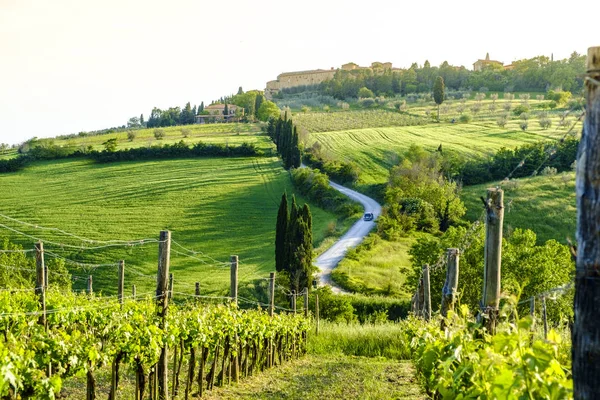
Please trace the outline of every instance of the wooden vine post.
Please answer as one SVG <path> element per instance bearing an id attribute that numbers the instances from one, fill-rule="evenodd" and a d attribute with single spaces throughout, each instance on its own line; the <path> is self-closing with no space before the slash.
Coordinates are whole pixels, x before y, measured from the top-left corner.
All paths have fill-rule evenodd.
<path id="1" fill-rule="evenodd" d="M 572 363 L 575 399 L 595 399 L 600 391 L 600 321 L 598 317 L 598 306 L 600 302 L 600 238 L 598 234 L 600 227 L 600 47 L 592 47 L 588 49 L 586 87 L 586 115 L 578 154 L 576 178 L 577 218 L 577 250 L 574 307 L 574 318 L 572 348 Z"/>
<path id="2" fill-rule="evenodd" d="M 270 317 L 274 317 L 274 306 L 275 284 L 275 276 L 276 276 L 275 272 L 270 272 L 269 291 L 269 313 Z M 268 358 L 267 363 L 267 367 L 272 367 L 273 351 L 273 343 L 269 338 L 268 345 L 268 351 L 267 356 Z"/>
<path id="3" fill-rule="evenodd" d="M 35 292 L 39 299 L 41 314 L 39 320 L 39 324 L 44 326 L 47 330 L 46 302 L 45 293 L 46 289 L 45 278 L 46 274 L 45 273 L 44 252 L 43 243 L 40 241 L 35 244 L 36 254 L 36 283 Z"/>
<path id="4" fill-rule="evenodd" d="M 305 288 L 304 291 L 304 297 L 303 295 L 304 303 L 304 315 L 307 319 L 308 318 L 309 308 L 309 297 L 308 288 Z"/>
<path id="5" fill-rule="evenodd" d="M 294 291 L 291 296 L 291 306 L 294 316 L 297 312 L 296 303 L 296 295 L 295 291 Z"/>
<path id="6" fill-rule="evenodd" d="M 319 323 L 320 325 L 319 316 L 319 301 L 318 294 L 316 294 L 315 297 L 315 316 L 316 322 L 315 331 L 315 335 L 318 335 L 319 333 Z"/>
<path id="7" fill-rule="evenodd" d="M 158 270 L 157 277 L 156 301 L 157 303 L 157 313 L 160 318 L 160 326 L 163 330 L 167 313 L 169 296 L 168 295 L 169 274 L 170 260 L 171 236 L 171 231 L 161 231 L 159 238 Z M 158 400 L 168 400 L 168 349 L 166 346 L 162 348 L 160 358 L 157 366 Z"/>
<path id="8" fill-rule="evenodd" d="M 169 273 L 168 290 L 168 297 L 170 301 L 173 297 L 173 293 L 174 277 L 172 273 Z"/>
<path id="9" fill-rule="evenodd" d="M 426 321 L 430 320 L 432 313 L 431 303 L 430 280 L 430 268 L 428 264 L 425 264 L 423 270 L 423 284 L 424 296 L 423 311 L 423 315 Z"/>
<path id="10" fill-rule="evenodd" d="M 230 255 L 230 262 L 231 263 L 230 270 L 230 297 L 232 298 L 232 302 L 236 305 L 238 304 L 238 272 L 239 260 L 237 255 Z"/>
<path id="11" fill-rule="evenodd" d="M 124 297 L 124 274 L 125 264 L 124 260 L 120 260 L 118 266 L 118 300 L 122 308 L 123 305 Z"/>
<path id="12" fill-rule="evenodd" d="M 195 282 L 195 296 L 200 296 L 200 284 L 199 282 Z"/>
<path id="13" fill-rule="evenodd" d="M 132 285 L 132 299 L 135 300 L 136 298 L 137 293 L 136 289 L 136 285 L 134 285 L 136 284 Z"/>
<path id="14" fill-rule="evenodd" d="M 441 328 L 445 330 L 448 311 L 454 311 L 457 294 L 459 269 L 459 248 L 449 248 L 447 251 L 447 262 L 446 279 L 442 291 L 441 313 L 442 317 Z"/>
<path id="15" fill-rule="evenodd" d="M 499 310 L 501 269 L 501 255 L 503 220 L 504 215 L 503 198 L 503 190 L 498 188 L 491 188 L 487 190 L 486 211 L 486 232 L 484 256 L 484 280 L 482 304 L 483 308 L 481 314 L 484 320 L 484 325 L 491 334 L 495 333 Z"/>
<path id="16" fill-rule="evenodd" d="M 87 281 L 87 292 L 90 296 L 93 292 L 93 279 L 92 275 L 89 275 Z"/>

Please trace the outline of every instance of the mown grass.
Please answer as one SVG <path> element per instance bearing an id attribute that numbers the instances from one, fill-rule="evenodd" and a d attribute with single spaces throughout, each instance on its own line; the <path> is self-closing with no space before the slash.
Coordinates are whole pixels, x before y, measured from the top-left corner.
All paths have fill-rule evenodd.
<path id="1" fill-rule="evenodd" d="M 565 244 L 568 237 L 574 242 L 576 226 L 575 172 L 571 172 L 550 176 L 539 176 L 528 178 L 523 178 L 499 184 L 505 190 L 504 199 L 505 208 L 504 221 L 505 232 L 516 228 L 531 229 L 537 233 L 538 242 L 542 243 L 550 239 L 554 239 Z M 467 208 L 466 217 L 471 220 L 476 220 L 482 212 L 482 204 L 479 196 L 486 197 L 486 191 L 490 184 L 484 184 L 462 188 L 461 197 Z"/>
<path id="2" fill-rule="evenodd" d="M 318 355 L 333 354 L 351 356 L 376 357 L 383 357 L 400 360 L 410 359 L 410 350 L 409 345 L 411 338 L 407 337 L 401 324 L 390 322 L 378 324 L 350 324 L 321 321 L 318 335 L 310 335 L 308 342 L 308 349 L 309 353 Z"/>
<path id="3" fill-rule="evenodd" d="M 117 138 L 117 149 L 134 148 L 165 144 L 172 144 L 182 140 L 189 145 L 199 142 L 214 144 L 240 145 L 244 142 L 252 144 L 264 151 L 269 151 L 274 147 L 272 142 L 268 136 L 262 133 L 259 124 L 233 123 L 223 123 L 219 124 L 199 124 L 180 126 L 131 130 L 135 137 L 132 141 L 128 139 L 128 131 L 108 134 L 83 136 L 71 135 L 67 137 L 47 139 L 40 139 L 40 143 L 52 143 L 59 146 L 70 147 L 77 149 L 91 146 L 93 150 L 104 150 L 103 143 L 110 139 Z M 155 137 L 155 130 L 161 131 L 164 135 L 160 140 Z"/>
<path id="4" fill-rule="evenodd" d="M 203 294 L 228 293 L 229 271 L 227 264 L 232 253 L 240 257 L 240 285 L 256 277 L 264 278 L 273 270 L 275 221 L 281 194 L 285 191 L 289 194 L 295 193 L 288 172 L 284 171 L 276 158 L 213 158 L 95 164 L 86 160 L 66 160 L 39 162 L 19 172 L 0 176 L 2 199 L 0 213 L 31 223 L 60 229 L 96 240 L 128 240 L 144 238 L 158 238 L 159 230 L 170 229 L 173 240 L 187 248 L 199 251 L 193 258 L 182 256 L 186 251 L 173 243 L 171 255 L 171 269 L 175 277 L 175 291 L 193 292 L 193 282 L 200 281 Z M 25 226 L 0 218 L 0 223 L 34 236 L 25 237 L 0 227 L 0 236 L 6 236 L 30 249 L 37 237 L 46 240 L 46 250 L 76 261 L 98 264 L 110 263 L 125 259 L 126 292 L 135 283 L 139 293 L 155 289 L 158 247 L 156 243 L 80 251 L 58 246 L 49 242 L 91 246 L 56 232 Z M 117 280 L 116 267 L 108 266 L 94 269 L 77 267 L 72 270 L 76 277 L 75 288 L 84 289 L 86 275 L 93 274 L 95 292 L 115 293 Z M 328 233 L 328 225 L 336 221 L 336 216 L 312 206 L 315 244 L 319 244 Z M 338 223 L 339 231 L 347 226 L 349 222 Z M 297 195 L 298 203 L 306 201 Z"/>
<path id="5" fill-rule="evenodd" d="M 443 151 L 455 152 L 465 157 L 481 157 L 493 153 L 503 147 L 513 148 L 528 143 L 535 143 L 541 140 L 549 140 L 559 138 L 565 132 L 556 130 L 536 131 L 532 130 L 524 132 L 519 129 L 502 129 L 489 123 L 473 123 L 469 124 L 434 124 L 418 126 L 378 128 L 370 128 L 355 130 L 314 133 L 310 135 L 309 143 L 319 142 L 323 147 L 326 157 L 336 159 L 355 162 L 360 170 L 358 186 L 385 183 L 389 176 L 389 169 L 398 163 L 400 153 L 407 150 L 412 144 L 417 144 L 427 150 L 434 151 L 441 145 Z"/>
<path id="6" fill-rule="evenodd" d="M 397 241 L 387 241 L 373 234 L 367 241 L 369 246 L 361 245 L 356 249 L 349 252 L 346 258 L 341 261 L 332 274 L 332 279 L 339 285 L 347 290 L 360 293 L 393 296 L 403 298 L 411 297 L 403 288 L 407 273 L 411 266 L 408 250 L 415 241 L 416 237 L 401 238 Z"/>

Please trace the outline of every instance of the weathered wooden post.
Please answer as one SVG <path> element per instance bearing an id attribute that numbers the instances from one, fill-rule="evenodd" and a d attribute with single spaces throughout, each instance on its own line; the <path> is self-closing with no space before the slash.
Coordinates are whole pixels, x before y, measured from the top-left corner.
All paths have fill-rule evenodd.
<path id="1" fill-rule="evenodd" d="M 544 327 L 544 338 L 546 341 L 547 337 L 548 329 L 547 321 L 546 302 L 546 298 L 544 294 L 542 297 L 542 311 Z"/>
<path id="2" fill-rule="evenodd" d="M 168 291 L 168 297 L 170 301 L 173 297 L 173 292 L 174 278 L 173 273 L 171 273 L 169 274 Z"/>
<path id="3" fill-rule="evenodd" d="M 197 282 L 195 284 L 195 296 L 200 296 L 200 284 L 201 283 Z"/>
<path id="4" fill-rule="evenodd" d="M 416 307 L 417 307 L 416 315 L 422 317 L 424 312 L 424 285 L 423 278 L 422 276 L 420 277 L 418 286 L 417 291 Z"/>
<path id="5" fill-rule="evenodd" d="M 123 305 L 124 289 L 124 272 L 125 264 L 124 260 L 120 260 L 119 262 L 118 269 L 118 300 L 122 308 Z"/>
<path id="6" fill-rule="evenodd" d="M 168 308 L 168 290 L 170 259 L 171 235 L 171 231 L 161 231 L 159 238 L 158 270 L 157 277 L 157 286 L 156 293 L 157 313 L 160 318 L 160 328 L 163 330 Z M 168 400 L 168 381 L 167 377 L 168 371 L 168 350 L 166 346 L 162 348 L 160 358 L 157 367 L 158 393 L 158 400 Z"/>
<path id="7" fill-rule="evenodd" d="M 239 261 L 237 255 L 231 255 L 230 260 L 231 264 L 230 271 L 230 297 L 232 298 L 232 302 L 237 305 L 238 303 L 238 269 Z"/>
<path id="8" fill-rule="evenodd" d="M 320 324 L 319 317 L 319 301 L 318 294 L 316 294 L 315 297 L 315 316 L 316 322 L 315 331 L 315 335 L 318 335 L 319 333 L 319 322 Z"/>
<path id="9" fill-rule="evenodd" d="M 453 311 L 455 305 L 458 285 L 459 265 L 459 257 L 460 253 L 458 248 L 449 248 L 447 251 L 447 266 L 445 283 L 442 290 L 442 296 L 441 311 L 442 317 L 441 328 L 445 329 L 448 311 Z"/>
<path id="10" fill-rule="evenodd" d="M 423 311 L 423 315 L 426 321 L 430 320 L 432 313 L 431 303 L 430 282 L 430 269 L 428 264 L 425 264 L 423 271 L 423 282 L 424 296 Z"/>
<path id="11" fill-rule="evenodd" d="M 134 285 L 136 284 L 132 285 L 132 297 L 134 301 L 136 298 L 136 285 Z"/>
<path id="12" fill-rule="evenodd" d="M 503 198 L 503 190 L 498 188 L 490 188 L 487 192 L 486 211 L 487 215 L 486 220 L 486 237 L 484 255 L 484 282 L 482 303 L 483 309 L 481 310 L 485 326 L 491 334 L 495 333 L 498 315 L 501 285 L 500 286 L 501 272 L 501 255 L 503 220 L 504 215 Z"/>
<path id="13" fill-rule="evenodd" d="M 586 87 L 586 115 L 579 147 L 576 178 L 577 215 L 577 251 L 575 284 L 572 364 L 575 399 L 591 399 L 597 397 L 600 392 L 600 324 L 598 317 L 598 308 L 600 301 L 600 239 L 598 233 L 600 229 L 600 56 L 600 47 L 592 47 L 588 49 Z"/>
<path id="14" fill-rule="evenodd" d="M 87 292 L 90 296 L 93 292 L 93 279 L 92 275 L 89 275 L 87 281 Z"/>
<path id="15" fill-rule="evenodd" d="M 308 288 L 305 288 L 304 291 L 304 316 L 307 317 L 308 317 L 309 307 L 309 297 Z"/>
<path id="16" fill-rule="evenodd" d="M 297 311 L 296 304 L 296 294 L 294 291 L 291 296 L 291 307 L 293 311 L 294 315 L 295 315 Z"/>
<path id="17" fill-rule="evenodd" d="M 40 241 L 35 244 L 36 254 L 36 283 L 35 292 L 39 299 L 41 314 L 38 321 L 42 325 L 47 329 L 46 302 L 45 294 L 46 288 L 45 279 L 46 275 L 44 259 L 44 252 L 43 243 Z"/>
<path id="18" fill-rule="evenodd" d="M 270 274 L 269 287 L 269 315 L 272 316 L 274 315 L 274 301 L 275 281 L 275 272 L 271 272 Z"/>

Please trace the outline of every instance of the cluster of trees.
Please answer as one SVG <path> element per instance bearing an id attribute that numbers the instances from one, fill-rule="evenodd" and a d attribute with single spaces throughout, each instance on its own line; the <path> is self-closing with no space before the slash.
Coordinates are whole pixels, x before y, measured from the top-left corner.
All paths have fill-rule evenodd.
<path id="1" fill-rule="evenodd" d="M 203 101 L 198 107 L 192 106 L 189 101 L 183 108 L 177 107 L 171 107 L 166 110 L 162 110 L 156 107 L 154 107 L 147 122 L 146 122 L 145 126 L 149 128 L 156 127 L 165 127 L 169 126 L 195 124 L 195 116 L 205 114 Z M 132 123 L 138 122 L 138 127 L 144 127 L 143 113 L 137 122 L 135 117 L 129 120 Z"/>
<path id="2" fill-rule="evenodd" d="M 327 174 L 334 182 L 341 184 L 354 184 L 358 179 L 360 172 L 358 166 L 353 162 L 347 162 L 335 160 L 328 160 L 323 154 L 322 147 L 319 142 L 315 142 L 312 146 L 306 149 L 303 155 L 303 160 L 307 165 L 320 170 Z"/>
<path id="3" fill-rule="evenodd" d="M 422 67 L 413 62 L 410 68 L 403 70 L 393 70 L 380 68 L 351 70 L 353 71 L 338 70 L 333 79 L 323 82 L 318 89 L 320 93 L 330 95 L 341 100 L 361 97 L 358 92 L 364 87 L 372 92 L 374 96 L 382 96 L 405 95 L 411 93 L 431 93 L 436 78 L 440 76 L 449 90 L 460 90 L 468 88 L 481 91 L 524 91 L 543 92 L 555 88 L 567 91 L 577 92 L 582 90 L 585 71 L 585 56 L 575 52 L 567 59 L 554 61 L 545 56 L 541 56 L 513 62 L 513 69 L 504 69 L 503 65 L 489 64 L 480 71 L 472 71 L 462 66 L 453 66 L 444 61 L 439 67 L 433 66 L 426 60 Z"/>
<path id="4" fill-rule="evenodd" d="M 254 90 L 246 92 L 240 87 L 236 95 L 228 96 L 220 98 L 216 103 L 225 104 L 234 104 L 244 109 L 244 115 L 247 120 L 251 120 L 253 118 L 266 122 L 271 118 L 278 118 L 280 111 L 276 104 L 266 99 L 262 91 Z"/>
<path id="5" fill-rule="evenodd" d="M 267 129 L 267 133 L 276 145 L 277 151 L 280 155 L 283 161 L 284 167 L 287 170 L 294 168 L 299 168 L 301 164 L 301 153 L 299 145 L 299 139 L 296 126 L 295 127 L 291 119 L 287 119 L 287 112 L 283 119 L 279 116 L 277 120 L 270 118 Z"/>
<path id="6" fill-rule="evenodd" d="M 390 171 L 390 178 L 385 193 L 386 204 L 378 223 L 378 231 L 384 238 L 393 239 L 404 235 L 416 229 L 432 233 L 440 231 L 446 231 L 450 226 L 460 224 L 461 218 L 466 212 L 465 206 L 458 195 L 458 188 L 456 182 L 444 176 L 442 155 L 438 151 L 431 153 L 426 151 L 418 145 L 412 144 L 409 148 L 401 157 L 400 163 Z"/>
<path id="7" fill-rule="evenodd" d="M 294 186 L 299 190 L 301 194 L 315 203 L 322 208 L 344 217 L 349 217 L 361 212 L 362 208 L 358 204 L 353 202 L 347 197 L 331 187 L 329 183 L 329 177 L 315 169 L 305 168 L 293 169 L 292 176 Z"/>
<path id="8" fill-rule="evenodd" d="M 517 294 L 523 299 L 533 296 L 570 281 L 574 272 L 575 267 L 568 247 L 551 239 L 542 245 L 538 245 L 535 233 L 530 230 L 517 229 L 511 234 L 504 237 L 502 245 L 502 269 L 501 286 L 503 292 Z M 485 236 L 485 227 L 482 223 L 470 236 L 470 245 L 460 255 L 460 302 L 469 306 L 471 310 L 479 309 L 483 284 L 483 275 Z M 468 228 L 462 227 L 451 227 L 439 238 L 432 236 L 419 238 L 409 251 L 414 272 L 406 278 L 407 288 L 416 289 L 422 268 L 424 264 L 434 265 L 448 248 L 461 248 Z M 561 317 L 571 319 L 573 314 L 573 299 L 572 294 L 565 296 L 560 296 L 556 300 L 547 302 L 549 320 L 559 321 Z M 430 281 L 431 293 L 441 293 L 446 277 L 446 268 L 431 269 Z M 522 304 L 520 308 L 521 315 L 529 314 L 529 304 Z M 439 302 L 432 302 L 433 309 L 439 308 Z"/>
<path id="9" fill-rule="evenodd" d="M 290 285 L 290 290 L 300 293 L 305 288 L 309 288 L 312 282 L 312 277 L 314 270 L 312 264 L 313 250 L 312 227 L 312 217 L 309 206 L 306 203 L 301 209 L 296 203 L 295 197 L 292 196 L 291 206 L 288 206 L 287 194 L 283 193 L 278 212 L 277 219 L 275 245 L 275 257 L 276 271 L 285 273 L 289 279 Z"/>
<path id="10" fill-rule="evenodd" d="M 511 174 L 511 178 L 518 178 L 530 176 L 539 173 L 543 167 L 555 168 L 557 172 L 572 170 L 576 159 L 579 142 L 577 138 L 570 137 L 558 142 L 550 142 L 529 144 L 513 149 L 502 148 L 493 155 L 483 159 L 466 161 L 457 171 L 455 178 L 461 180 L 464 185 L 471 185 L 494 181 L 500 181 Z"/>

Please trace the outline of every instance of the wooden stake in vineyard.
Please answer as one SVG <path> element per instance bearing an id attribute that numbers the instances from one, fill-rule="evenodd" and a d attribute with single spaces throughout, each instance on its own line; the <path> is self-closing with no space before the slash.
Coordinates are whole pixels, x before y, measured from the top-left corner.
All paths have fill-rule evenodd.
<path id="1" fill-rule="evenodd" d="M 156 296 L 157 309 L 157 313 L 161 321 L 161 328 L 164 328 L 164 323 L 167 313 L 169 296 L 168 291 L 170 259 L 171 235 L 171 231 L 161 231 L 159 238 L 159 253 Z M 163 346 L 157 368 L 158 400 L 168 400 L 168 381 L 167 377 L 168 371 L 168 348 Z"/>
<path id="2" fill-rule="evenodd" d="M 124 272 L 125 264 L 124 260 L 120 260 L 119 262 L 118 269 L 118 300 L 122 308 L 123 305 L 124 291 Z"/>
<path id="3" fill-rule="evenodd" d="M 486 215 L 486 234 L 484 260 L 484 282 L 482 304 L 483 307 L 481 316 L 484 318 L 484 323 L 488 331 L 493 334 L 495 333 L 499 310 L 501 267 L 501 255 L 503 220 L 504 215 L 503 198 L 503 190 L 498 188 L 492 188 L 487 190 L 487 199 L 485 202 L 487 217 Z"/>
<path id="4" fill-rule="evenodd" d="M 44 249 L 42 241 L 35 243 L 36 255 L 36 283 L 35 292 L 37 296 L 38 294 L 41 311 L 42 312 L 39 319 L 39 324 L 44 326 L 47 331 L 46 306 L 46 297 L 45 299 L 46 286 L 45 279 L 46 275 L 44 259 Z"/>
<path id="5" fill-rule="evenodd" d="M 423 282 L 424 296 L 423 311 L 423 315 L 426 321 L 430 320 L 432 313 L 431 303 L 430 280 L 430 269 L 428 264 L 425 264 L 423 271 Z"/>
<path id="6" fill-rule="evenodd" d="M 578 154 L 576 178 L 577 218 L 577 250 L 574 307 L 574 321 L 572 341 L 572 362 L 575 399 L 595 399 L 600 391 L 600 329 L 600 322 L 598 318 L 598 306 L 600 302 L 600 237 L 598 233 L 600 229 L 600 47 L 592 47 L 588 49 L 586 87 L 586 115 Z"/>
<path id="7" fill-rule="evenodd" d="M 89 275 L 87 281 L 87 292 L 90 296 L 93 292 L 93 280 L 92 275 Z"/>
<path id="8" fill-rule="evenodd" d="M 446 325 L 446 318 L 449 311 L 453 311 L 456 300 L 458 284 L 459 266 L 459 249 L 455 248 L 449 248 L 447 251 L 447 263 L 446 280 L 442 290 L 442 296 L 441 313 L 442 317 L 441 328 L 444 329 Z"/>
<path id="9" fill-rule="evenodd" d="M 230 270 L 230 296 L 234 304 L 238 305 L 238 270 L 239 260 L 237 255 L 230 255 L 230 262 L 231 263 Z"/>

